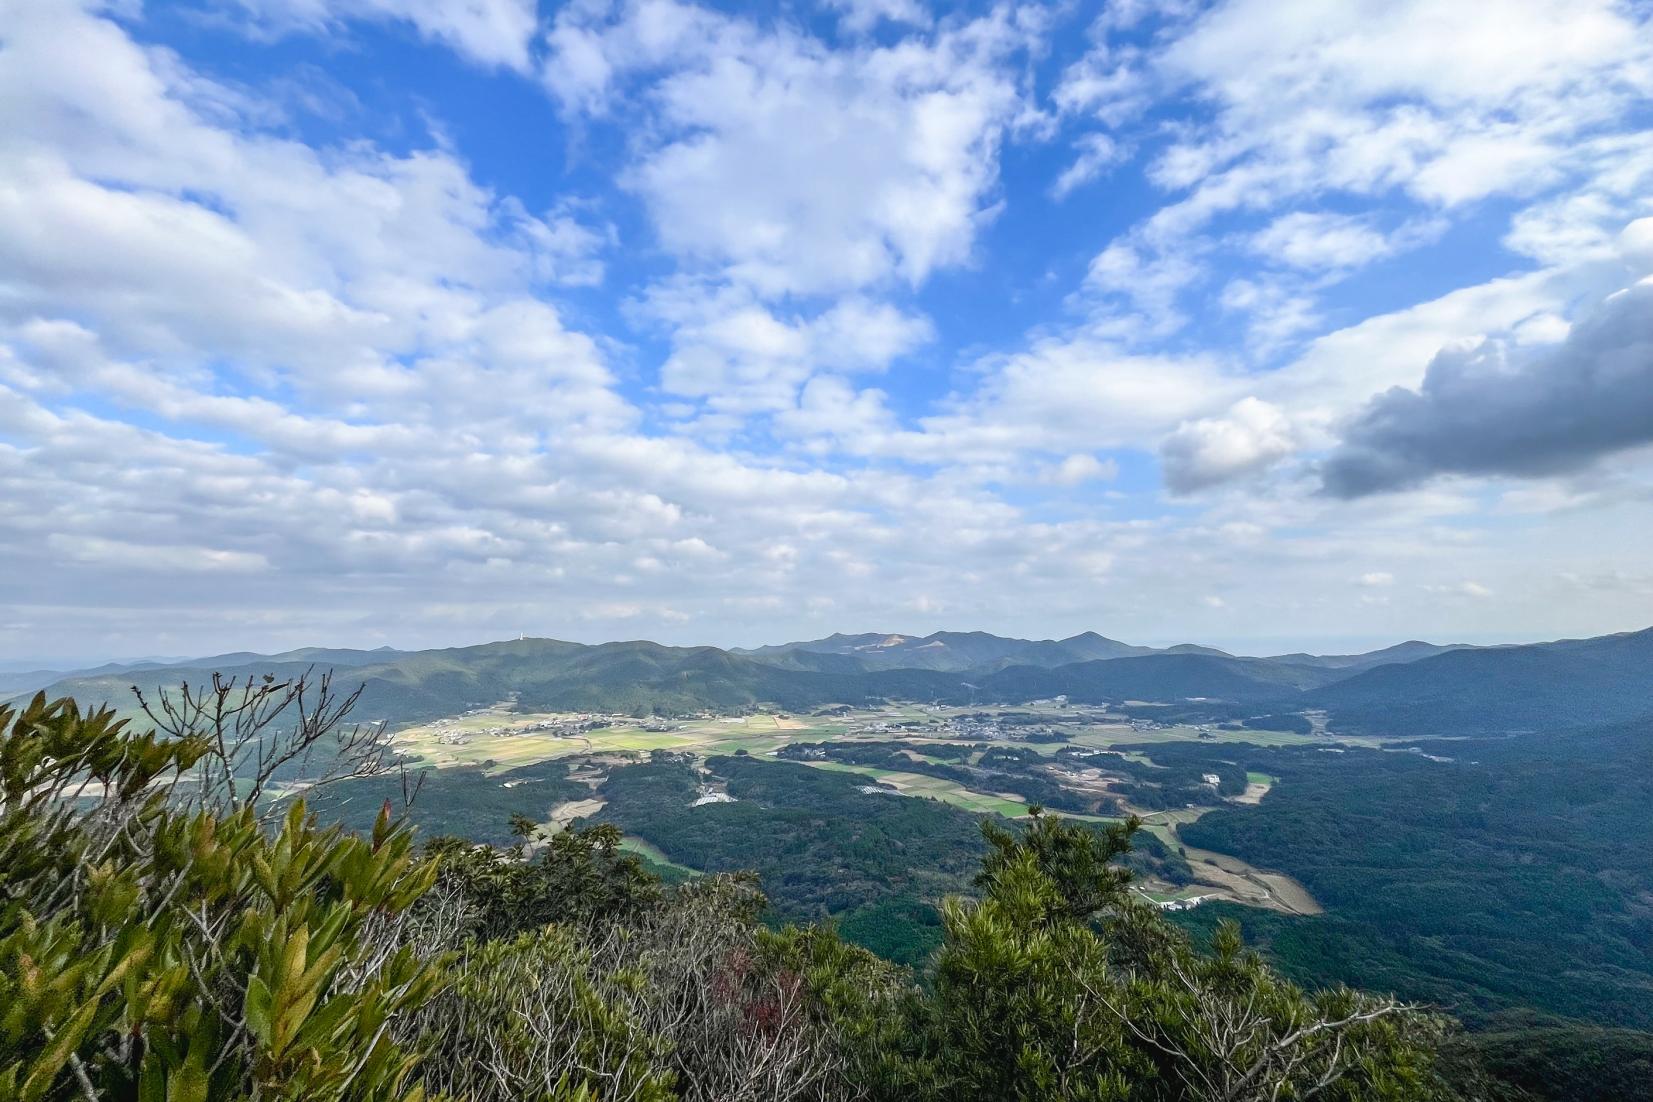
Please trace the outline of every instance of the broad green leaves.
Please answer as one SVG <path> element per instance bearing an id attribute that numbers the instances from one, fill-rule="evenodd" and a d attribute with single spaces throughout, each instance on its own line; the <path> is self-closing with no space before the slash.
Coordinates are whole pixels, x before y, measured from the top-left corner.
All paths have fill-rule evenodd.
<path id="1" fill-rule="evenodd" d="M 0 1098 L 135 1097 L 173 1102 L 253 1095 L 269 1099 L 412 1101 L 416 1055 L 399 1047 L 388 1025 L 394 1016 L 426 1001 L 443 981 L 441 962 L 381 943 L 384 920 L 411 907 L 434 882 L 436 862 L 415 858 L 409 833 L 383 821 L 370 841 L 317 827 L 297 800 L 272 833 L 248 807 L 227 815 L 177 810 L 167 800 L 167 786 L 193 767 L 204 749 L 196 740 L 131 734 L 106 711 L 83 716 L 71 702 L 48 704 L 38 697 L 20 712 L 0 708 L 0 907 Z"/>

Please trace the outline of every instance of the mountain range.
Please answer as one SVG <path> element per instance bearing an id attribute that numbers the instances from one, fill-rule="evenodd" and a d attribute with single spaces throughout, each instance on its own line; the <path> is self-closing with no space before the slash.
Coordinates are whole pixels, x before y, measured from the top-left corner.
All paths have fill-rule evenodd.
<path id="1" fill-rule="evenodd" d="M 793 710 L 895 699 L 954 704 L 1023 703 L 1065 694 L 1074 703 L 1160 702 L 1207 708 L 1217 718 L 1274 710 L 1325 710 L 1340 730 L 1395 735 L 1492 733 L 1608 722 L 1653 714 L 1653 629 L 1587 639 L 1498 647 L 1445 646 L 1414 641 L 1360 655 L 1242 657 L 1192 644 L 1160 649 L 1126 644 L 1091 632 L 1059 640 L 1023 640 L 976 632 L 844 635 L 746 650 L 666 646 L 646 641 L 587 644 L 530 638 L 458 648 L 416 651 L 307 648 L 269 655 L 240 652 L 178 662 L 147 662 L 77 671 L 35 684 L 0 683 L 0 691 L 20 696 L 38 689 L 90 703 L 128 704 L 134 684 L 148 693 L 212 676 L 297 675 L 310 668 L 347 670 L 341 680 L 365 686 L 357 715 L 395 725 L 418 722 L 513 698 L 524 711 L 682 712 L 738 709 L 766 703 Z"/>

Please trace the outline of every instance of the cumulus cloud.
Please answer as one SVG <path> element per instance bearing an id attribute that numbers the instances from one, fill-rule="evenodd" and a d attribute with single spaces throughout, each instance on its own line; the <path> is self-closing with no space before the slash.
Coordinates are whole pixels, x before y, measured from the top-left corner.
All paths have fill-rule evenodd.
<path id="1" fill-rule="evenodd" d="M 710 290 L 695 283 L 656 288 L 645 305 L 646 316 L 670 326 L 673 351 L 661 368 L 661 385 L 670 394 L 702 400 L 712 413 L 741 415 L 785 411 L 793 408 L 803 385 L 824 372 L 855 373 L 880 372 L 933 339 L 935 329 L 928 319 L 864 297 L 850 296 L 811 316 L 777 309 L 733 287 Z"/>
<path id="2" fill-rule="evenodd" d="M 816 39 L 784 29 L 770 31 L 701 8 L 665 1 L 624 6 L 613 18 L 593 18 L 585 8 L 565 8 L 552 31 L 545 73 L 549 87 L 568 111 L 601 118 L 624 107 L 648 120 L 624 180 L 644 200 L 666 249 L 766 295 L 852 291 L 896 279 L 916 285 L 937 269 L 967 261 L 979 227 L 992 217 L 999 145 L 1025 108 L 1008 64 L 1026 40 L 1003 12 L 889 47 L 868 44 L 832 50 Z"/>
<path id="3" fill-rule="evenodd" d="M 1250 396 L 1236 403 L 1224 416 L 1184 422 L 1164 440 L 1160 450 L 1166 484 L 1173 493 L 1190 494 L 1266 468 L 1295 450 L 1295 439 L 1288 419 L 1278 407 Z"/>
<path id="4" fill-rule="evenodd" d="M 1653 281 L 1644 281 L 1611 296 L 1595 312 L 1579 321 L 1561 344 L 1525 353 L 1500 340 L 1440 351 L 1418 389 L 1395 388 L 1374 399 L 1349 426 L 1322 470 L 1325 491 L 1346 498 L 1415 486 L 1442 474 L 1541 477 L 1579 470 L 1612 453 L 1653 442 Z"/>
<path id="5" fill-rule="evenodd" d="M 1240 183 L 1278 195 L 1329 186 L 1362 193 L 1399 186 L 1430 202 L 1448 205 L 1506 189 L 1531 188 L 1537 159 L 1568 144 L 1597 121 L 1646 93 L 1641 84 L 1649 51 L 1638 14 L 1608 0 L 1519 0 L 1497 5 L 1442 5 L 1419 0 L 1373 6 L 1358 0 L 1316 5 L 1312 19 L 1290 5 L 1238 0 L 1199 18 L 1157 60 L 1163 79 L 1196 82 L 1222 106 L 1214 130 L 1175 145 L 1160 163 L 1160 177 L 1168 187 L 1198 187 L 1184 214 L 1195 217 L 1238 202 L 1255 203 L 1234 188 Z"/>

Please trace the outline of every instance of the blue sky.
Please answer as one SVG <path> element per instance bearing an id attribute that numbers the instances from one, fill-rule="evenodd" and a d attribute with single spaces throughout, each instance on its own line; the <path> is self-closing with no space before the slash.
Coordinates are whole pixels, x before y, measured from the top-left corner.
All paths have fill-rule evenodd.
<path id="1" fill-rule="evenodd" d="M 156 3 L 18 0 L 0 14 L 0 657 L 93 657 L 327 644 L 438 646 L 520 634 L 746 645 L 841 631 L 967 629 L 1053 637 L 1090 629 L 1139 642 L 1198 640 L 1250 651 L 1587 635 L 1653 623 L 1649 473 L 1653 455 L 1653 37 L 1648 4 L 1594 0 L 1032 3 L 931 8 L 913 0 L 744 5 L 308 0 Z"/>

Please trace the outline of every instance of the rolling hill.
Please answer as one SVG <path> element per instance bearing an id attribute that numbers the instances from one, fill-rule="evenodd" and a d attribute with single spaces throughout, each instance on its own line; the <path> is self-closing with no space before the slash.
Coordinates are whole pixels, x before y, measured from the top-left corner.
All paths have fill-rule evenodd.
<path id="1" fill-rule="evenodd" d="M 1470 649 L 1466 644 L 1438 645 L 1416 640 L 1410 640 L 1393 646 L 1366 653 L 1337 655 L 1314 655 L 1301 652 L 1271 656 L 1270 661 L 1327 668 L 1359 670 L 1387 664 L 1411 662 L 1453 650 Z"/>
<path id="2" fill-rule="evenodd" d="M 1059 666 L 1073 663 L 1159 653 L 1154 648 L 1134 646 L 1090 632 L 1059 640 L 1029 640 L 1001 637 L 985 632 L 942 632 L 920 637 L 898 634 L 870 633 L 854 635 L 837 634 L 821 639 L 763 647 L 735 652 L 766 662 L 792 662 L 805 655 L 821 655 L 852 659 L 864 669 L 926 669 L 955 672 L 978 671 L 1014 665 Z"/>
<path id="3" fill-rule="evenodd" d="M 1584 727 L 1653 715 L 1653 628 L 1637 632 L 1527 645 L 1452 650 L 1412 662 L 1374 667 L 1306 694 L 1303 703 L 1329 710 L 1340 729 L 1401 736 L 1500 733 Z"/>
<path id="4" fill-rule="evenodd" d="M 641 640 L 593 645 L 530 638 L 470 647 L 396 654 L 390 661 L 343 666 L 339 681 L 364 685 L 358 716 L 397 724 L 421 721 L 512 698 L 526 711 L 615 711 L 639 714 L 741 709 L 763 703 L 794 709 L 900 699 L 966 704 L 996 701 L 1015 703 L 1063 694 L 1077 701 L 1219 699 L 1238 702 L 1273 701 L 1324 683 L 1337 674 L 1315 668 L 1203 654 L 1163 654 L 1074 662 L 1059 666 L 1003 665 L 1003 650 L 986 640 L 970 639 L 977 655 L 995 664 L 964 672 L 864 664 L 850 655 L 806 651 L 782 652 L 769 661 L 711 647 L 673 648 Z M 134 684 L 148 694 L 184 681 L 201 685 L 216 671 L 235 678 L 272 674 L 285 679 L 327 662 L 294 661 L 292 653 L 276 656 L 229 655 L 225 663 L 129 669 L 61 680 L 48 687 L 48 696 L 70 695 L 85 702 L 128 702 Z"/>
<path id="5" fill-rule="evenodd" d="M 1650 631 L 1529 646 L 1449 648 L 1414 642 L 1366 655 L 1245 658 L 1191 645 L 1161 650 L 1131 646 L 1091 633 L 1062 640 L 1026 641 L 973 632 L 925 636 L 843 636 L 746 652 L 630 641 L 590 645 L 546 639 L 527 639 L 417 652 L 304 649 L 264 657 L 243 652 L 181 664 L 106 668 L 57 680 L 45 689 L 49 695 L 130 707 L 133 684 L 150 693 L 186 681 L 200 685 L 212 675 L 293 677 L 311 668 L 335 668 L 341 683 L 364 686 L 357 716 L 401 726 L 512 699 L 524 710 L 682 714 L 770 705 L 796 710 L 897 699 L 958 705 L 1015 704 L 1062 695 L 1077 703 L 1140 701 L 1217 703 L 1288 712 L 1320 707 L 1338 730 L 1407 737 L 1428 734 L 1479 734 L 1603 723 L 1653 713 L 1653 635 Z"/>
<path id="6" fill-rule="evenodd" d="M 1220 700 L 1241 703 L 1273 702 L 1296 697 L 1304 689 L 1324 685 L 1339 675 L 1337 671 L 1258 660 L 1199 653 L 1162 653 L 1142 656 L 1071 664 L 1048 669 L 1026 666 L 1012 666 L 981 679 L 978 687 L 985 698 L 1018 701 L 1065 695 L 1075 702 Z"/>

